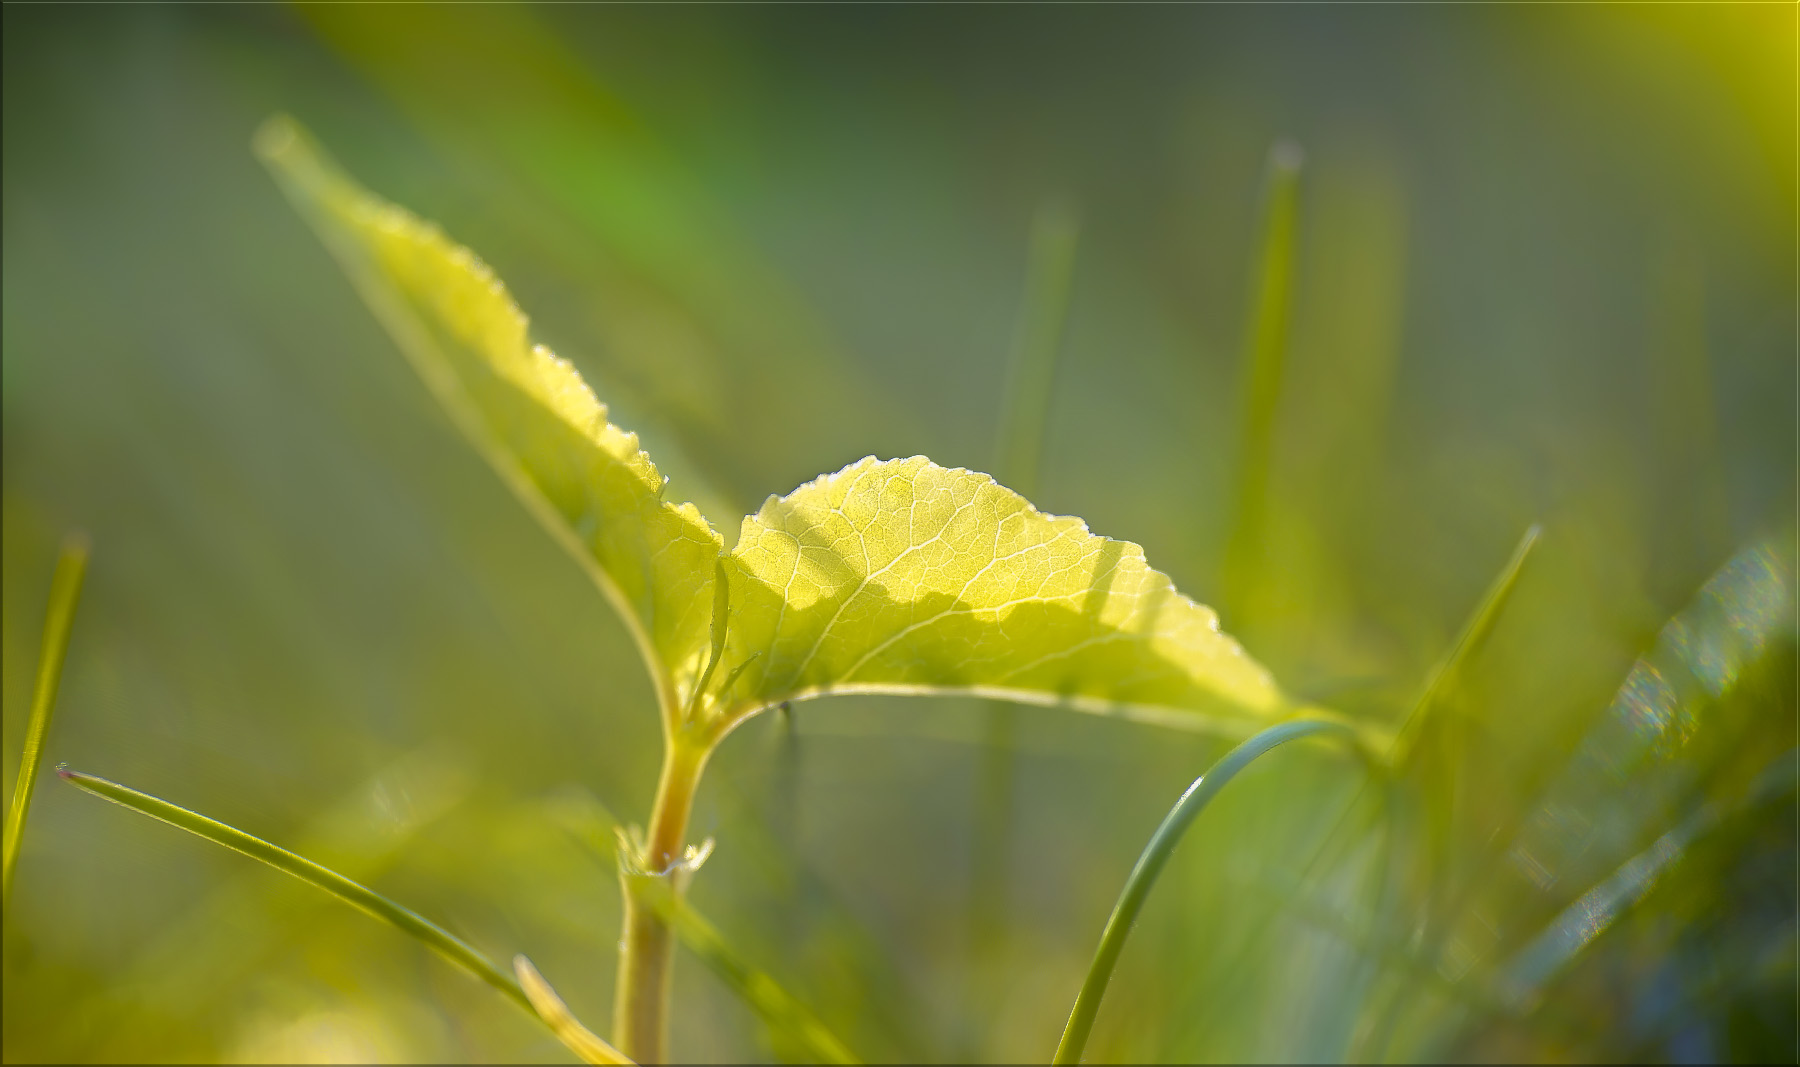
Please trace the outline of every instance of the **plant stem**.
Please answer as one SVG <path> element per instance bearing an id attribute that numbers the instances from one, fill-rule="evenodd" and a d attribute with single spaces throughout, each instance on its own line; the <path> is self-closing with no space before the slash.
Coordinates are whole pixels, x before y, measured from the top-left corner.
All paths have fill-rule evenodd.
<path id="1" fill-rule="evenodd" d="M 655 904 L 655 894 L 666 891 L 678 898 L 701 855 L 683 847 L 693 800 L 711 745 L 679 731 L 669 737 L 647 838 L 641 848 L 622 850 L 620 867 L 623 907 L 621 951 L 615 997 L 614 1042 L 624 1054 L 641 1063 L 666 1062 L 667 1009 L 670 997 L 674 933 Z"/>

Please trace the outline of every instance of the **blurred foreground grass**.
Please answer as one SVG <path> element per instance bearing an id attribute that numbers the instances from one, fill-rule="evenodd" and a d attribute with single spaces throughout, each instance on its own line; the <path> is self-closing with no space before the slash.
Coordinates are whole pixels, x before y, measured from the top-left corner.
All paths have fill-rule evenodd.
<path id="1" fill-rule="evenodd" d="M 1796 1055 L 1795 797 L 1772 773 L 1795 746 L 1794 13 L 1767 7 L 918 9 L 552 7 L 4 8 L 4 763 L 15 774 L 56 543 L 77 526 L 96 544 L 48 752 L 280 842 L 427 913 L 494 958 L 528 953 L 584 1020 L 607 1017 L 619 902 L 610 862 L 567 831 L 572 804 L 643 818 L 655 774 L 655 710 L 624 630 L 453 432 L 247 151 L 250 130 L 277 109 L 301 115 L 373 186 L 477 248 L 689 497 L 719 521 L 869 452 L 990 469 L 1034 217 L 1046 201 L 1073 203 L 1082 221 L 1033 500 L 1134 542 L 1199 600 L 1230 598 L 1224 623 L 1291 688 L 1344 711 L 1397 725 L 1528 524 L 1545 531 L 1486 642 L 1458 673 L 1398 793 L 1368 790 L 1354 762 L 1299 748 L 1252 769 L 1207 811 L 1146 907 L 1089 1046 L 1092 1059 L 1782 1059 Z M 719 840 L 694 902 L 865 1059 L 1047 1059 L 1129 862 L 1181 788 L 1224 749 L 1214 741 L 1030 708 L 1015 715 L 999 849 L 976 831 L 991 732 L 976 702 L 842 699 L 755 721 L 721 750 L 694 828 Z M 51 783 L 38 793 L 5 929 L 6 1060 L 563 1059 L 562 1047 L 466 976 L 327 897 Z M 1280 390 L 1271 404 L 1259 536 L 1240 541 L 1241 373 L 1265 158 L 1281 137 L 1305 146 Z M 677 964 L 675 1056 L 688 1061 L 794 1056 L 690 957 Z M 1001 901 L 977 907 L 977 871 L 998 864 Z M 1584 943 L 1603 897 L 1636 904 Z"/>

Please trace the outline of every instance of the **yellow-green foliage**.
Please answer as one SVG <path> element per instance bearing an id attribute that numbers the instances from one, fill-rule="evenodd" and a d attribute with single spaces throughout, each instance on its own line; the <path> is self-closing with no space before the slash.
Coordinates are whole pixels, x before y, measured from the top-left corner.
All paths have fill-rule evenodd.
<path id="1" fill-rule="evenodd" d="M 986 475 L 938 466 L 923 457 L 886 461 L 869 458 L 809 483 L 745 519 L 737 547 L 721 560 L 722 540 L 694 506 L 663 501 L 664 481 L 632 435 L 606 422 L 606 410 L 572 367 L 526 337 L 526 319 L 484 263 L 429 224 L 363 190 L 328 161 L 291 119 L 277 118 L 258 135 L 259 150 L 356 280 L 361 291 L 433 390 L 556 538 L 585 563 L 637 635 L 671 725 L 687 714 L 715 740 L 747 716 L 784 701 L 848 692 L 980 694 L 1236 732 L 1276 714 L 1285 704 L 1269 674 L 1219 629 L 1216 614 L 1177 592 L 1167 576 L 1149 567 L 1139 546 L 1092 535 L 1080 519 L 1046 516 Z M 714 586 L 727 574 L 729 597 Z M 722 631 L 713 615 L 730 612 Z"/>
<path id="2" fill-rule="evenodd" d="M 833 692 L 972 692 L 1034 703 L 1063 703 L 1091 710 L 1125 709 L 1168 722 L 1210 713 L 1250 720 L 1276 711 L 1281 697 L 1267 673 L 1218 627 L 1216 614 L 1177 592 L 1167 577 L 1148 566 L 1138 545 L 1094 536 L 1078 518 L 1046 516 L 984 474 L 941 468 L 923 457 L 883 462 L 868 458 L 768 503 L 745 523 L 733 560 L 732 651 L 740 658 L 763 652 L 747 671 L 743 694 L 726 698 L 752 707 Z"/>

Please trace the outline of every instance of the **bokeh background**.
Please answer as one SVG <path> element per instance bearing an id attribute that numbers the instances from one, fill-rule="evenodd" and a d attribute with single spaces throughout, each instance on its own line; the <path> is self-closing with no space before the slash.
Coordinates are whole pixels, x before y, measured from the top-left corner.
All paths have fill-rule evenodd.
<path id="1" fill-rule="evenodd" d="M 602 813 L 644 819 L 659 757 L 653 698 L 621 624 L 453 429 L 247 148 L 264 116 L 292 112 L 370 187 L 440 223 L 496 266 L 548 344 L 570 358 L 728 539 L 762 498 L 872 453 L 992 470 L 1034 219 L 1062 204 L 1080 225 L 1033 500 L 1143 547 L 1295 691 L 1354 715 L 1397 725 L 1528 525 L 1544 531 L 1488 641 L 1461 670 L 1416 772 L 1381 790 L 1330 748 L 1287 748 L 1247 774 L 1197 823 L 1140 920 L 1090 1045 L 1090 1059 L 1793 1059 L 1797 1038 L 1794 580 L 1796 441 L 1796 12 L 1786 5 L 1274 6 L 8 6 L 4 8 L 4 755 L 11 795 L 57 542 L 78 527 L 95 543 L 48 756 L 191 806 L 362 878 L 503 958 L 524 950 L 590 1025 L 607 1028 L 619 918 Z M 835 699 L 764 717 L 730 738 L 707 776 L 694 830 L 719 842 L 692 895 L 729 941 L 869 1059 L 1042 1061 L 1050 1055 L 1114 895 L 1159 817 L 1226 741 L 1036 708 L 1006 716 L 970 700 Z M 565 1051 L 503 1000 L 404 937 L 275 872 L 42 779 L 4 931 L 6 1060 L 568 1060 Z M 1246 342 L 1271 146 L 1304 149 L 1285 364 L 1255 551 L 1233 553 Z M 678 959 L 673 1055 L 686 1062 L 780 1059 L 796 1053 L 699 960 Z"/>

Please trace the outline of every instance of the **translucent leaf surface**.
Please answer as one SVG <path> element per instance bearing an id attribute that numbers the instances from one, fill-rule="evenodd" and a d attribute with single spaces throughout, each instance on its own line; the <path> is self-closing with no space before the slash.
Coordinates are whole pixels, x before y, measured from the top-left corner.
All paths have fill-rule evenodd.
<path id="1" fill-rule="evenodd" d="M 666 714 L 682 706 L 706 651 L 720 539 L 696 508 L 663 501 L 664 480 L 634 437 L 607 422 L 607 413 L 573 367 L 527 337 L 527 321 L 495 274 L 470 251 L 453 243 L 434 226 L 368 193 L 338 169 L 290 119 L 276 118 L 260 131 L 256 145 L 289 194 L 343 263 L 371 307 L 451 414 L 556 538 L 586 567 L 626 620 L 649 664 Z"/>
<path id="2" fill-rule="evenodd" d="M 1219 629 L 1216 613 L 1176 592 L 1169 578 L 1148 566 L 1138 545 L 1094 536 L 1079 518 L 1046 516 L 984 474 L 939 467 L 923 457 L 880 462 L 870 457 L 767 502 L 756 516 L 746 518 L 738 545 L 728 559 L 733 613 L 724 663 L 731 671 L 716 699 L 727 723 L 778 702 L 836 693 L 973 693 L 1032 703 L 1064 705 L 1187 726 L 1251 727 L 1280 710 L 1283 698 L 1265 670 Z"/>
<path id="3" fill-rule="evenodd" d="M 1109 712 L 1185 726 L 1206 725 L 1248 732 L 1282 708 L 1282 697 L 1265 671 L 1219 630 L 1215 613 L 1180 595 L 1133 544 L 1093 536 L 1079 519 L 1045 516 L 985 475 L 938 467 L 922 457 L 884 463 L 870 458 L 810 483 L 745 520 L 739 548 L 721 564 L 721 540 L 693 506 L 663 502 L 664 480 L 630 434 L 620 431 L 571 365 L 528 341 L 525 318 L 490 269 L 431 225 L 367 192 L 338 170 L 291 120 L 277 118 L 259 134 L 258 149 L 356 281 L 364 296 L 441 401 L 557 539 L 584 563 L 630 625 L 651 667 L 666 716 L 692 711 L 726 727 L 775 702 L 843 692 L 966 693 Z M 728 611 L 729 627 L 710 625 Z"/>

